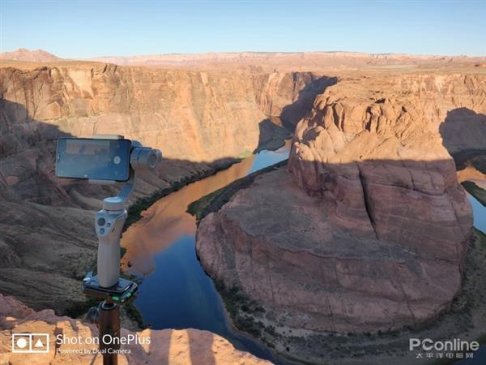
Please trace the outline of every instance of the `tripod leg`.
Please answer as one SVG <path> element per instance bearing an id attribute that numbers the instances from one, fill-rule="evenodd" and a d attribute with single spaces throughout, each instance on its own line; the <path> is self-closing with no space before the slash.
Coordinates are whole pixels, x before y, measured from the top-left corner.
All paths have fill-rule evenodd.
<path id="1" fill-rule="evenodd" d="M 99 323 L 99 348 L 103 356 L 103 365 L 118 365 L 118 357 L 117 353 L 120 348 L 120 309 L 118 305 L 112 302 L 103 301 L 100 306 Z"/>

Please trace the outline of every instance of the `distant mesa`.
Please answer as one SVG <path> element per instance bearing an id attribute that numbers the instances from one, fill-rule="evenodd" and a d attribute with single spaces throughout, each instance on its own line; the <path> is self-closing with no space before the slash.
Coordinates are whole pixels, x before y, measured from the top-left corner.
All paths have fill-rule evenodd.
<path id="1" fill-rule="evenodd" d="M 20 48 L 14 51 L 0 53 L 0 60 L 9 60 L 29 62 L 47 62 L 58 61 L 62 59 L 48 52 L 41 49 L 31 50 L 23 48 Z"/>
<path id="2" fill-rule="evenodd" d="M 75 60 L 89 63 L 93 62 L 110 63 L 123 66 L 136 66 L 174 68 L 196 68 L 215 69 L 228 68 L 233 69 L 241 67 L 268 71 L 305 71 L 358 69 L 379 67 L 384 68 L 406 68 L 448 66 L 468 65 L 474 67 L 485 67 L 486 57 L 423 55 L 391 54 L 372 54 L 357 52 L 329 51 L 295 52 L 258 52 L 244 51 L 242 52 L 212 52 L 192 54 L 158 54 L 123 56 L 111 55 L 89 58 L 76 58 Z M 0 60 L 40 63 L 57 62 L 67 60 L 41 49 L 31 50 L 21 48 L 11 52 L 0 53 Z"/>

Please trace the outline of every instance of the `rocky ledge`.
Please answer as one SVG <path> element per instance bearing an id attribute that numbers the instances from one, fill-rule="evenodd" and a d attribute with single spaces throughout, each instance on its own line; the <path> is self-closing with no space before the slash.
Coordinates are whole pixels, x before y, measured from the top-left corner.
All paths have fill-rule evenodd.
<path id="1" fill-rule="evenodd" d="M 98 331 L 96 326 L 66 317 L 56 316 L 52 310 L 34 311 L 12 297 L 7 297 L 0 294 L 0 362 L 12 365 L 29 364 L 33 365 L 50 364 L 78 364 L 95 365 L 103 363 L 101 355 L 95 355 L 96 345 L 84 343 L 80 344 L 68 343 L 72 339 L 80 338 L 84 342 L 88 342 L 87 338 L 98 337 Z M 269 362 L 259 359 L 248 353 L 237 350 L 225 339 L 210 332 L 192 329 L 174 330 L 145 330 L 137 333 L 122 329 L 122 337 L 127 339 L 131 336 L 138 336 L 138 343 L 122 345 L 121 349 L 123 354 L 119 356 L 119 364 L 242 364 L 270 364 Z M 41 333 L 49 335 L 50 346 L 48 353 L 36 354 L 11 353 L 11 333 Z M 63 338 L 63 344 L 56 344 L 56 339 L 61 334 Z"/>
<path id="2" fill-rule="evenodd" d="M 484 125 L 486 78 L 480 75 L 410 75 L 346 77 L 317 97 L 312 110 L 297 126 L 287 169 L 281 168 L 257 177 L 251 185 L 239 191 L 219 211 L 209 214 L 200 221 L 197 236 L 197 251 L 204 268 L 222 287 L 238 293 L 265 314 L 248 313 L 248 318 L 258 318 L 256 326 L 283 336 L 308 336 L 320 333 L 356 333 L 386 331 L 416 325 L 435 318 L 449 307 L 454 297 L 460 292 L 464 260 L 471 234 L 472 214 L 464 191 L 457 181 L 454 162 L 447 151 L 484 148 L 486 129 Z M 462 138 L 457 132 L 459 123 L 470 132 L 474 130 L 475 138 Z M 300 349 L 300 354 L 291 350 L 292 357 L 307 358 L 310 349 Z M 467 125 L 463 117 L 468 114 Z M 290 350 L 281 346 L 280 351 Z"/>

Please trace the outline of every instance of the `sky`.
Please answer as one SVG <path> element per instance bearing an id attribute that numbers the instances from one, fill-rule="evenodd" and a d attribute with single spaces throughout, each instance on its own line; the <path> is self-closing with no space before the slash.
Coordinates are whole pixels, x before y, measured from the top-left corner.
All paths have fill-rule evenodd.
<path id="1" fill-rule="evenodd" d="M 138 0 L 0 0 L 0 52 L 11 51 L 18 48 L 43 49 L 62 57 L 79 58 L 157 54 L 253 51 L 285 52 L 306 51 L 353 51 L 373 53 L 395 53 L 486 56 L 486 0 L 343 0 L 339 1 L 297 0 L 215 0 L 211 1 L 181 0 L 156 1 Z"/>

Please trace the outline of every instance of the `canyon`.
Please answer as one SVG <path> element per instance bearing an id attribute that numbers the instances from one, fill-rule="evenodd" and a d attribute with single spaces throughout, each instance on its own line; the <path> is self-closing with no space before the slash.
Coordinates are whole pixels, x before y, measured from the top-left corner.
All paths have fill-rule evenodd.
<path id="1" fill-rule="evenodd" d="M 317 97 L 311 110 L 297 125 L 287 166 L 262 174 L 233 195 L 219 210 L 209 213 L 200 221 L 197 236 L 197 251 L 204 267 L 229 296 L 234 293 L 261 308 L 258 312 L 241 310 L 235 315 L 238 322 L 262 336 L 279 351 L 299 360 L 317 362 L 327 355 L 317 346 L 305 345 L 306 339 L 329 333 L 389 332 L 435 319 L 450 306 L 453 300 L 461 291 L 466 254 L 471 241 L 472 214 L 465 192 L 457 181 L 455 164 L 450 155 L 473 150 L 479 155 L 486 153 L 486 75 L 478 73 L 448 74 L 437 71 L 432 73 L 344 76 Z"/>
<path id="2" fill-rule="evenodd" d="M 93 210 L 100 207 L 100 199 L 114 193 L 114 187 L 89 185 L 83 182 L 61 180 L 54 177 L 54 155 L 56 139 L 61 136 L 91 136 L 97 134 L 119 134 L 164 151 L 164 160 L 158 170 L 145 176 L 138 182 L 132 203 L 159 191 L 213 173 L 255 150 L 261 137 L 260 124 L 271 118 L 286 114 L 288 124 L 295 123 L 300 110 L 308 108 L 313 96 L 328 81 L 311 73 L 217 73 L 120 67 L 108 64 L 67 64 L 60 66 L 0 68 L 0 197 L 2 201 L 0 245 L 2 249 L 0 275 L 0 291 L 5 294 L 14 295 L 36 309 L 53 308 L 61 312 L 85 301 L 79 290 L 79 281 L 93 262 L 97 244 L 93 228 Z"/>
<path id="3" fill-rule="evenodd" d="M 7 54 L 0 64 L 0 293 L 19 299 L 34 310 L 55 309 L 48 314 L 50 330 L 69 320 L 55 315 L 77 316 L 87 303 L 80 290 L 80 280 L 94 262 L 97 244 L 93 228 L 93 214 L 100 206 L 100 199 L 116 192 L 116 186 L 95 186 L 80 182 L 60 180 L 54 176 L 55 140 L 62 136 L 90 136 L 96 134 L 120 134 L 161 150 L 165 158 L 158 169 L 142 178 L 130 203 L 143 209 L 167 192 L 212 174 L 259 150 L 279 147 L 295 129 L 288 165 L 257 176 L 252 183 L 235 193 L 228 202 L 200 220 L 197 235 L 197 253 L 202 265 L 225 296 L 235 290 L 242 303 L 259 311 L 243 314 L 247 321 L 262 326 L 278 352 L 290 352 L 294 359 L 317 362 L 321 355 L 300 345 L 299 341 L 323 333 L 362 333 L 366 331 L 387 331 L 432 320 L 448 309 L 460 290 L 471 233 L 472 215 L 464 190 L 459 186 L 452 156 L 486 150 L 486 71 L 484 58 L 346 54 L 242 54 L 189 56 L 177 55 L 128 59 L 110 58 L 89 61 L 65 60 L 40 53 L 26 56 L 21 53 L 17 58 Z M 9 315 L 34 326 L 31 308 L 24 313 Z M 168 330 L 159 336 L 185 336 Z"/>

